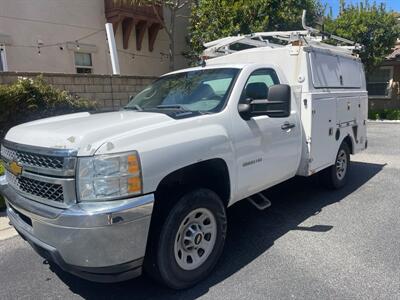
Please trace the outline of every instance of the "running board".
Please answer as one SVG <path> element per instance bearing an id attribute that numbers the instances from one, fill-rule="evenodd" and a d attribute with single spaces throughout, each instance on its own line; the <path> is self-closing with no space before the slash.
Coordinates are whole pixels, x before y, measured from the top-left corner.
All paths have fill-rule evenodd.
<path id="1" fill-rule="evenodd" d="M 271 206 L 271 204 L 270 200 L 261 193 L 259 193 L 249 197 L 248 198 L 249 202 L 253 204 L 256 208 L 260 210 L 264 210 L 269 207 Z"/>

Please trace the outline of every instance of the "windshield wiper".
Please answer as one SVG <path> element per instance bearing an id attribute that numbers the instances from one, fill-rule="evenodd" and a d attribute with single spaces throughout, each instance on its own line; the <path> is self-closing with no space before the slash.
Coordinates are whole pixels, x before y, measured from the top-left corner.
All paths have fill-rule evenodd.
<path id="1" fill-rule="evenodd" d="M 177 109 L 187 112 L 191 110 L 189 110 L 182 105 L 176 104 L 172 104 L 170 105 L 158 105 L 157 108 L 160 109 Z"/>
<path id="2" fill-rule="evenodd" d="M 142 109 L 139 105 L 135 104 L 131 106 L 125 106 L 124 109 L 128 110 L 132 110 L 143 111 L 143 107 Z"/>

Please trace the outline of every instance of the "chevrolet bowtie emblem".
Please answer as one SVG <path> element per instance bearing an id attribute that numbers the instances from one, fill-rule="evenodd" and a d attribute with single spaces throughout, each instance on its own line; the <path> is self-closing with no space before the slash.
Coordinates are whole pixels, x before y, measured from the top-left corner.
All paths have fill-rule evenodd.
<path id="1" fill-rule="evenodd" d="M 13 175 L 18 176 L 22 174 L 22 166 L 21 166 L 15 161 L 13 161 L 9 163 L 9 168 L 12 174 L 15 174 Z"/>

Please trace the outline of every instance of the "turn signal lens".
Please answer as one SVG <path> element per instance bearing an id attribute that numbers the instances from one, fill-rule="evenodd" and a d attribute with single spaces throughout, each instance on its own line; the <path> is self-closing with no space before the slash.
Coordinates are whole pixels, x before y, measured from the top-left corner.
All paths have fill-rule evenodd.
<path id="1" fill-rule="evenodd" d="M 134 174 L 139 172 L 139 164 L 138 159 L 136 155 L 130 155 L 127 157 L 128 165 L 128 171 L 130 174 Z"/>
<path id="2" fill-rule="evenodd" d="M 131 193 L 135 193 L 140 192 L 142 188 L 141 185 L 141 179 L 138 177 L 130 177 L 132 178 L 128 178 L 128 192 Z"/>

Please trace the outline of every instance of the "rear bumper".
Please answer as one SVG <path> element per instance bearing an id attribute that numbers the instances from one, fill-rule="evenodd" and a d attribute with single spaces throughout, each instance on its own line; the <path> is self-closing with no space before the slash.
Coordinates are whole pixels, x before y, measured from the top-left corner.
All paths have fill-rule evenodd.
<path id="1" fill-rule="evenodd" d="M 74 205 L 67 209 L 54 208 L 28 199 L 20 195 L 0 178 L 0 193 L 5 197 L 7 206 L 7 213 L 12 224 L 24 239 L 28 241 L 41 256 L 57 264 L 64 270 L 89 280 L 103 282 L 113 282 L 126 280 L 140 275 L 143 259 L 145 252 L 154 199 L 152 194 L 134 198 L 116 201 L 91 203 L 82 203 Z"/>

